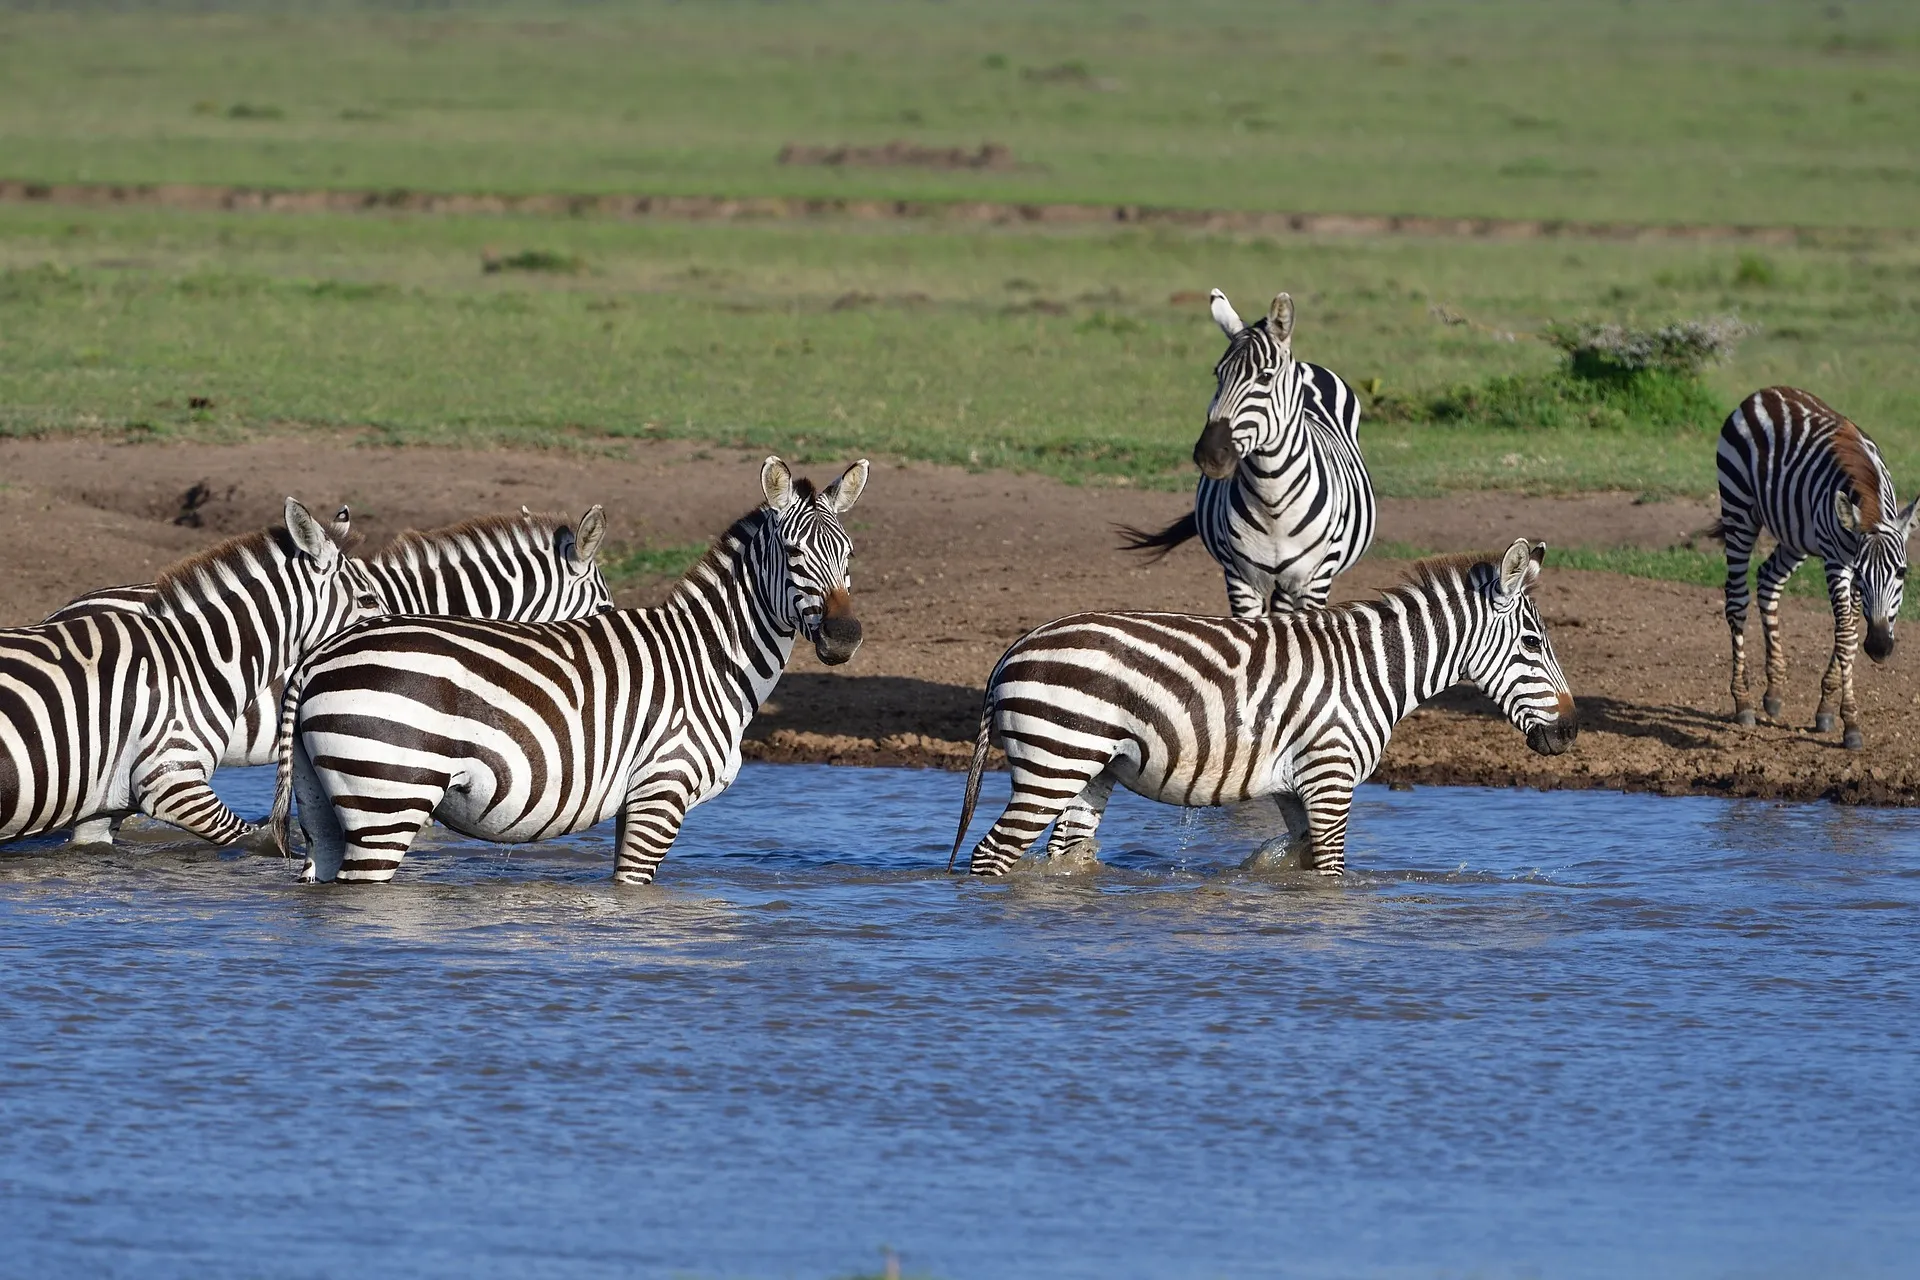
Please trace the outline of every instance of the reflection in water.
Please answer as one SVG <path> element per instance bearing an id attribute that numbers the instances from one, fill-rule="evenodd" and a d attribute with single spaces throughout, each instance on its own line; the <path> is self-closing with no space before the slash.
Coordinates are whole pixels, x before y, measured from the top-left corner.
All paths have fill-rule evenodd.
<path id="1" fill-rule="evenodd" d="M 149 826 L 120 850 L 68 853 L 49 840 L 0 852 L 0 1207 L 20 1272 L 832 1275 L 874 1267 L 884 1242 L 929 1275 L 1511 1274 L 1898 1273 L 1912 1239 L 1920 1069 L 1911 1041 L 1919 986 L 1920 814 L 1588 793 L 1364 789 L 1355 813 L 1348 880 L 1241 870 L 1246 854 L 1284 828 L 1272 804 L 1191 815 L 1117 795 L 1097 870 L 978 883 L 943 874 L 960 780 L 906 771 L 749 767 L 731 795 L 695 812 L 655 887 L 615 889 L 607 831 L 514 851 L 429 833 L 394 885 L 300 887 L 280 859 L 207 850 Z M 241 813 L 264 811 L 270 778 L 245 770 L 219 780 Z"/>

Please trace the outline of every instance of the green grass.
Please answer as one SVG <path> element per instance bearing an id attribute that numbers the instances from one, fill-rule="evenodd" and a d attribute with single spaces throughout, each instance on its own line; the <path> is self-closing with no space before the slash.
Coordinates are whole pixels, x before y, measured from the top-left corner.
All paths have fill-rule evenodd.
<path id="1" fill-rule="evenodd" d="M 1206 316 L 1204 290 L 1222 285 L 1250 315 L 1283 286 L 1300 302 L 1296 351 L 1378 391 L 1382 404 L 1420 403 L 1499 378 L 1544 379 L 1560 366 L 1560 352 L 1532 337 L 1550 320 L 1662 319 L 1733 312 L 1763 327 L 1704 380 L 1712 412 L 1698 427 L 1431 424 L 1418 415 L 1371 413 L 1362 437 L 1381 492 L 1418 495 L 1459 489 L 1710 493 L 1716 418 L 1753 387 L 1790 380 L 1823 394 L 1873 433 L 1907 488 L 1920 480 L 1920 242 L 1771 247 L 1763 255 L 1768 284 L 1754 283 L 1753 250 L 1713 244 L 1245 237 L 1159 229 L 1063 230 L 850 222 L 734 224 L 395 215 L 214 214 L 147 209 L 101 211 L 0 205 L 0 431 L 226 434 L 312 425 L 359 430 L 377 442 L 510 443 L 596 448 L 628 438 L 668 436 L 769 447 L 809 461 L 868 454 L 1040 471 L 1072 480 L 1185 488 L 1222 338 Z M 523 245 L 581 267 L 577 272 L 485 270 Z"/>
<path id="2" fill-rule="evenodd" d="M 1920 8 L 1902 0 L 1799 0 L 1761 5 L 1747 0 L 1435 0 L 1395 5 L 1276 0 L 1097 0 L 767 4 L 752 0 L 581 6 L 535 3 L 443 6 L 410 15 L 347 3 L 156 2 L 123 12 L 95 3 L 64 13 L 22 5 L 0 14 L 0 153 L 8 176 L 31 179 L 470 190 L 688 193 L 1132 202 L 1193 207 L 1894 227 L 1920 227 L 1920 172 L 1911 131 L 1920 114 Z M 897 137 L 926 146 L 1008 145 L 1018 168 L 953 171 L 778 166 L 782 144 L 880 143 Z"/>
<path id="3" fill-rule="evenodd" d="M 603 574 L 614 587 L 663 578 L 677 578 L 683 576 L 707 551 L 708 543 L 656 547 L 641 546 L 626 549 L 608 558 L 603 565 Z"/>

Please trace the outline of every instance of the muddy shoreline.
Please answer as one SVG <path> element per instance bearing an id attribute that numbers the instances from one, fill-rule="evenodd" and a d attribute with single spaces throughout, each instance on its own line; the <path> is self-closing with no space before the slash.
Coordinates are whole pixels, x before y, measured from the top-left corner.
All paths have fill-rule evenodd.
<path id="1" fill-rule="evenodd" d="M 221 443 L 131 443 L 83 436 L 0 441 L 0 625 L 26 625 L 88 588 L 149 579 L 162 565 L 224 536 L 273 521 L 287 493 L 320 504 L 352 503 L 356 529 L 375 547 L 405 527 L 427 527 L 522 504 L 577 514 L 595 502 L 607 505 L 613 546 L 682 546 L 706 540 L 756 501 L 759 455 L 675 442 L 629 444 L 612 454 L 373 446 L 349 433 L 307 432 Z M 1087 608 L 1154 608 L 1219 614 L 1225 598 L 1213 565 L 1193 544 L 1148 567 L 1116 550 L 1113 524 L 1163 525 L 1184 510 L 1185 495 L 1063 485 L 1047 478 L 881 461 L 849 527 L 855 543 L 854 592 L 867 640 L 852 664 L 830 670 L 802 651 L 750 731 L 743 753 L 754 760 L 965 769 L 977 728 L 982 682 L 1008 643 L 1040 621 Z M 1831 629 L 1823 601 L 1789 597 L 1782 605 L 1790 664 L 1788 723 L 1741 730 L 1727 720 L 1726 637 L 1718 590 L 1554 568 L 1551 553 L 1538 590 L 1545 618 L 1581 708 L 1582 737 L 1565 756 L 1537 757 L 1479 693 L 1455 688 L 1399 725 L 1376 780 L 1392 784 L 1594 789 L 1893 805 L 1920 805 L 1920 642 L 1910 637 L 1885 667 L 1859 662 L 1856 675 L 1868 747 L 1856 752 L 1809 730 Z M 1670 547 L 1713 517 L 1710 500 L 1639 503 L 1624 493 L 1541 499 L 1466 493 L 1445 498 L 1382 501 L 1381 540 L 1445 549 L 1489 549 L 1524 534 L 1557 545 Z M 1397 580 L 1404 565 L 1368 559 L 1340 585 L 1340 596 L 1361 596 Z M 657 602 L 668 582 L 628 580 L 616 592 L 623 605 Z M 183 495 L 196 484 L 212 495 L 193 510 L 199 527 L 179 523 Z"/>

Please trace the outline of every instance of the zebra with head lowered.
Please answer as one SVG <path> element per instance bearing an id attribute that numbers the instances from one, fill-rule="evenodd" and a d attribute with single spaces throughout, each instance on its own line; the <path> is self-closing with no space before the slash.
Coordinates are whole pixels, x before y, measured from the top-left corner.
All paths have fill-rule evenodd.
<path id="1" fill-rule="evenodd" d="M 1407 582 L 1371 601 L 1250 620 L 1147 613 L 1088 613 L 1045 624 L 1012 645 L 991 675 L 953 853 L 965 842 L 990 746 L 1003 747 L 1012 773 L 1012 799 L 969 860 L 973 875 L 1003 875 L 1050 824 L 1049 856 L 1065 856 L 1090 846 L 1116 782 L 1150 799 L 1185 806 L 1221 805 L 1274 795 L 1304 866 L 1330 876 L 1344 873 L 1346 827 L 1354 788 L 1378 766 L 1393 726 L 1417 706 L 1462 679 L 1487 691 L 1536 752 L 1554 755 L 1569 748 L 1577 733 L 1574 703 L 1531 594 L 1546 548 L 1520 539 L 1500 558 L 1448 557 L 1416 563 Z"/>
<path id="2" fill-rule="evenodd" d="M 487 516 L 425 532 L 406 531 L 375 556 L 350 561 L 372 585 L 384 613 L 547 621 L 578 617 L 614 607 L 596 559 L 608 526 L 602 508 L 596 504 L 576 524 L 562 516 L 533 513 L 523 506 L 518 516 Z M 277 760 L 276 737 L 288 670 L 281 670 L 247 705 L 217 763 L 223 767 L 270 764 Z M 148 611 L 159 594 L 154 583 L 102 589 L 75 599 L 47 619 L 61 621 L 104 611 Z M 111 842 L 115 819 L 101 817 L 79 825 L 73 835 L 74 844 Z M 332 526 L 337 542 L 344 544 L 350 524 L 349 508 L 342 506 Z"/>
<path id="3" fill-rule="evenodd" d="M 1193 512 L 1158 533 L 1124 528 L 1125 546 L 1162 556 L 1197 534 L 1210 555 L 1223 567 L 1232 616 L 1249 617 L 1325 606 L 1334 578 L 1357 563 L 1373 540 L 1377 506 L 1358 440 L 1360 410 L 1353 389 L 1328 369 L 1292 357 L 1295 307 L 1288 293 L 1277 294 L 1266 317 L 1245 325 L 1220 289 L 1211 293 L 1212 315 L 1230 342 L 1215 368 L 1216 390 L 1193 455 L 1201 471 Z"/>
<path id="4" fill-rule="evenodd" d="M 1908 568 L 1907 543 L 1914 530 L 1920 498 L 1899 508 L 1891 476 L 1875 444 L 1856 425 L 1809 392 L 1790 387 L 1769 387 L 1751 394 L 1723 424 L 1716 456 L 1722 514 L 1711 532 L 1726 543 L 1725 613 L 1731 634 L 1732 662 L 1731 689 L 1738 724 L 1755 724 L 1745 662 L 1744 635 L 1749 600 L 1748 571 L 1754 544 L 1763 529 L 1778 542 L 1759 570 L 1757 589 L 1766 650 L 1765 714 L 1776 719 L 1782 715 L 1786 660 L 1780 637 L 1779 596 L 1787 578 L 1809 555 L 1822 558 L 1835 625 L 1834 642 L 1814 723 L 1815 732 L 1831 732 L 1836 697 L 1848 748 L 1864 746 L 1852 679 L 1859 616 L 1866 617 L 1865 651 L 1876 664 L 1891 657 Z"/>
<path id="5" fill-rule="evenodd" d="M 207 784 L 248 705 L 316 645 L 355 622 L 382 612 L 382 602 L 363 569 L 340 552 L 343 525 L 323 526 L 298 501 L 288 498 L 284 526 L 238 537 L 168 568 L 152 587 L 152 596 L 141 609 L 103 608 L 0 634 L 0 841 L 142 812 L 221 845 L 253 830 L 218 800 Z"/>
<path id="6" fill-rule="evenodd" d="M 617 816 L 615 879 L 628 885 L 649 883 L 690 809 L 729 786 L 741 766 L 740 742 L 748 722 L 776 685 L 799 635 L 830 665 L 848 661 L 861 641 L 847 571 L 852 548 L 840 521 L 865 486 L 869 465 L 862 459 L 821 492 L 770 457 L 761 472 L 765 503 L 733 524 L 658 608 L 619 610 L 569 622 L 538 624 L 423 618 L 381 620 L 340 639 L 296 674 L 283 710 L 281 756 L 272 823 L 283 852 L 288 849 L 288 814 L 294 794 L 309 845 L 303 880 L 389 880 L 430 817 L 471 838 L 517 843 L 557 837 Z"/>

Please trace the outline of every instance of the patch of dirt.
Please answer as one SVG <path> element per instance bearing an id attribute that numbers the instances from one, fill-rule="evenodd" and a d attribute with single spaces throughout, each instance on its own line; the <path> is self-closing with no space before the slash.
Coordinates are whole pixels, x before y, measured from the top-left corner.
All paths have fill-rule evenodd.
<path id="1" fill-rule="evenodd" d="M 941 170 L 1010 170 L 1029 167 L 1018 164 L 1007 145 L 989 142 L 972 151 L 962 147 L 934 147 L 898 139 L 876 146 L 849 145 L 817 146 L 794 143 L 786 143 L 777 154 L 777 162 L 783 165 L 890 168 L 902 167 Z"/>
<path id="2" fill-rule="evenodd" d="M 355 212 L 639 218 L 660 217 L 694 220 L 776 219 L 931 220 L 957 223 L 1082 225 L 1111 223 L 1164 225 L 1211 232 L 1372 237 L 1406 235 L 1431 238 L 1526 239 L 1533 238 L 1839 245 L 1911 242 L 1918 233 L 1903 228 L 1811 227 L 1720 224 L 1676 224 L 1197 209 L 1137 205 L 800 197 L 744 197 L 631 194 L 515 194 L 347 189 L 301 189 L 182 184 L 55 183 L 0 179 L 0 201 L 101 207 L 154 206 L 206 211 Z"/>
<path id="3" fill-rule="evenodd" d="M 854 595 L 867 643 L 848 667 L 825 669 L 804 648 L 750 733 L 747 755 L 768 760 L 965 767 L 977 725 L 981 684 L 1008 643 L 1040 621 L 1087 608 L 1152 608 L 1221 613 L 1225 596 L 1216 570 L 1195 543 L 1152 566 L 1117 551 L 1113 524 L 1161 527 L 1186 510 L 1185 495 L 1062 485 L 1046 478 L 881 462 L 852 518 Z M 760 455 L 677 443 L 636 443 L 609 454 L 378 447 L 313 432 L 229 444 L 116 442 L 70 438 L 0 441 L 0 625 L 28 624 L 85 589 L 151 578 L 162 565 L 214 540 L 277 520 L 288 492 L 327 512 L 347 501 L 370 547 L 400 531 L 528 505 L 578 514 L 597 501 L 609 510 L 613 544 L 673 546 L 706 540 L 757 501 Z M 1790 597 L 1783 608 L 1790 663 L 1789 725 L 1743 730 L 1728 723 L 1726 631 L 1717 590 L 1555 569 L 1550 555 L 1539 598 L 1584 716 L 1580 741 L 1563 757 L 1537 757 L 1479 694 L 1456 689 L 1400 725 L 1378 777 L 1395 783 L 1592 787 L 1890 804 L 1920 804 L 1920 661 L 1904 647 L 1885 668 L 1860 660 L 1856 676 L 1870 749 L 1855 753 L 1808 731 L 1832 626 L 1823 602 Z M 1523 534 L 1563 546 L 1670 546 L 1711 519 L 1711 502 L 1635 502 L 1629 494 L 1539 499 L 1485 494 L 1382 503 L 1381 539 L 1443 549 L 1491 549 Z M 1401 565 L 1369 559 L 1341 584 L 1342 597 L 1362 595 L 1397 580 Z M 621 603 L 656 603 L 670 584 L 659 579 L 623 585 Z M 811 465 L 800 470 L 824 482 L 838 469 Z M 185 508 L 201 526 L 175 523 Z"/>

